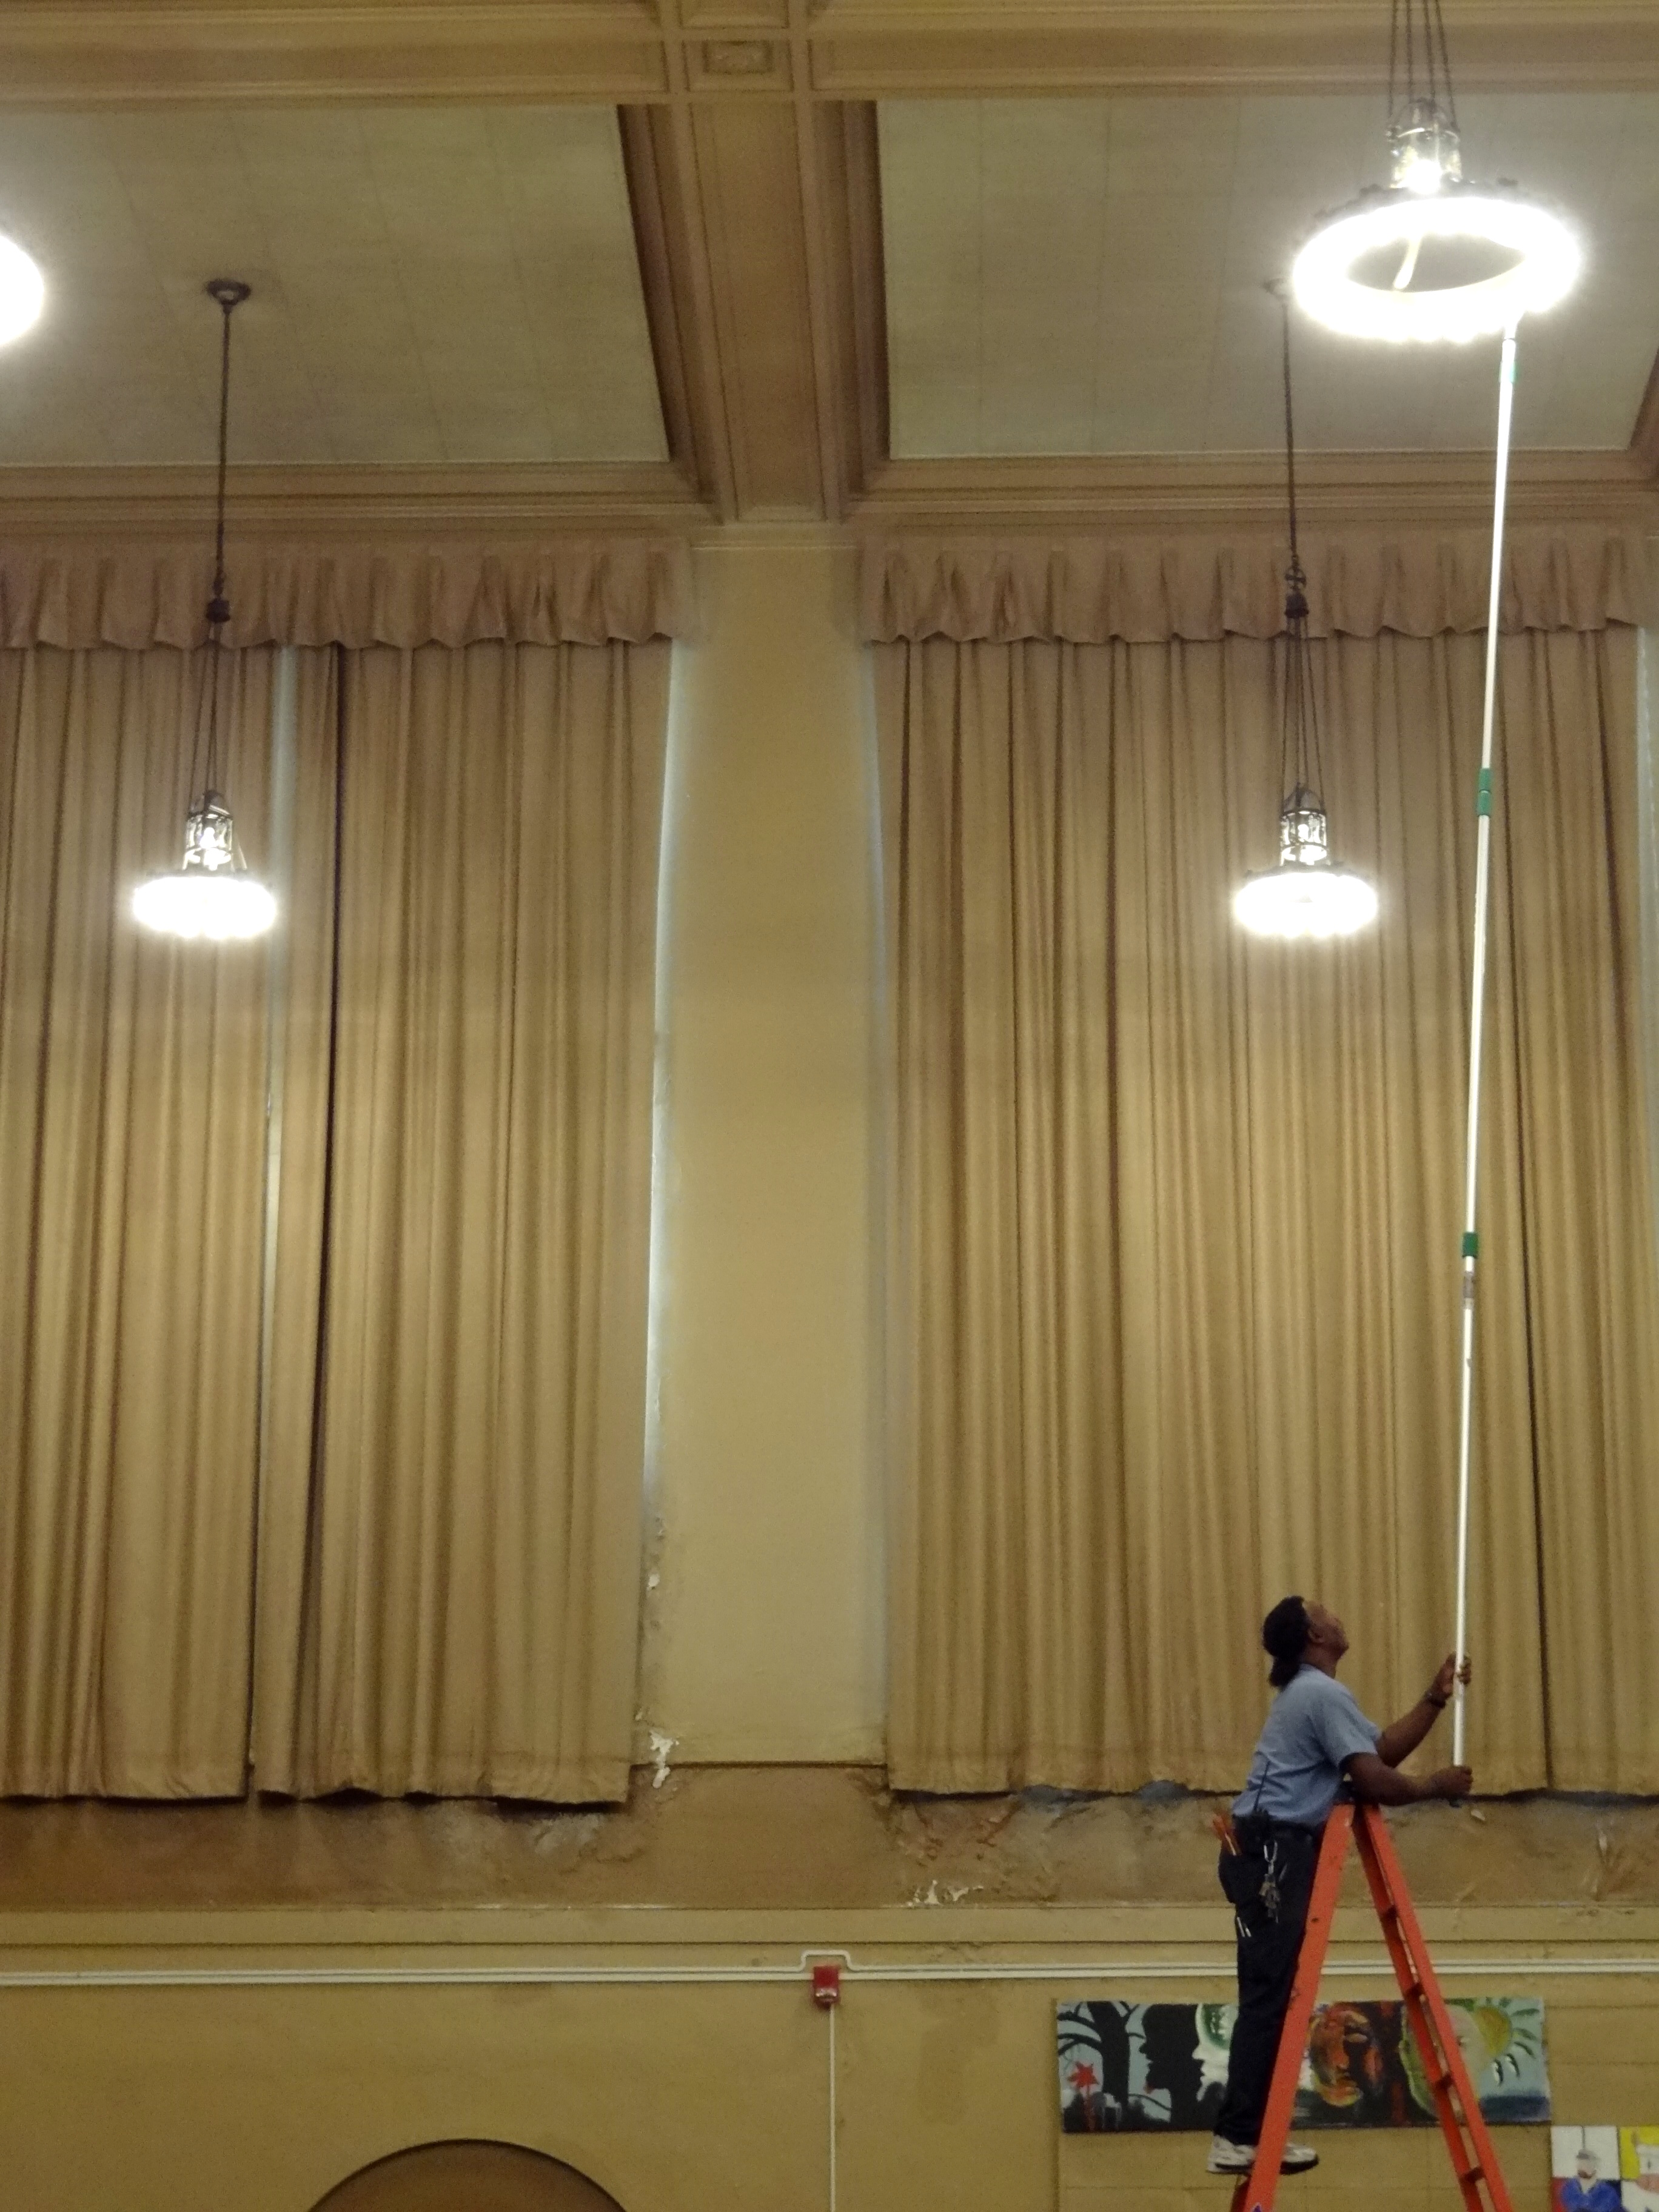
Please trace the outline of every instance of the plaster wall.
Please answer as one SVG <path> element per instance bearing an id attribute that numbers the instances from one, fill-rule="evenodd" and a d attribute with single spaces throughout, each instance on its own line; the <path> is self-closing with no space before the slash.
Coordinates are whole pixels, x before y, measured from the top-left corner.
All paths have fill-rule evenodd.
<path id="1" fill-rule="evenodd" d="M 876 1416 L 878 1196 L 876 1163 L 877 908 L 872 705 L 867 654 L 856 640 L 854 551 L 828 532 L 752 533 L 699 550 L 700 630 L 676 650 L 672 692 L 662 913 L 649 1565 L 642 1657 L 642 1728 L 672 1741 L 677 1761 L 854 1761 L 882 1758 L 884 1700 L 881 1499 Z"/>
<path id="2" fill-rule="evenodd" d="M 851 2211 L 1098 2212 L 1128 2197 L 1163 2212 L 1215 2212 L 1224 2187 L 1203 2177 L 1201 2137 L 1064 2139 L 1058 2131 L 1052 2008 L 1059 1995 L 1225 1996 L 1230 1980 L 1212 1912 L 1141 1907 L 1077 1912 L 963 1909 L 919 1919 L 915 1913 L 588 1913 L 41 1915 L 0 1918 L 0 1972 L 272 1971 L 337 1978 L 334 1986 L 0 1988 L 0 2045 L 8 2052 L 0 2144 L 8 2212 L 306 2212 L 349 2173 L 410 2142 L 482 2136 L 520 2143 L 566 2160 L 635 2212 L 818 2212 L 829 2203 L 829 2025 L 794 1972 L 803 1948 L 836 1946 L 860 1965 L 1016 1962 L 1097 1968 L 1099 1978 L 957 1984 L 848 1981 L 836 2021 L 838 2203 Z M 1443 1969 L 1479 1959 L 1475 1986 L 1545 1990 L 1558 2113 L 1565 2120 L 1640 2119 L 1659 2096 L 1654 1911 L 1530 1909 L 1431 1913 L 1428 1930 Z M 1297 2197 L 1312 2212 L 1379 2198 L 1393 2212 L 1456 2203 L 1437 2133 L 1322 2138 L 1325 2165 Z M 779 1984 L 577 1987 L 503 1983 L 368 1985 L 354 1975 L 499 1973 L 585 1963 L 644 1971 L 772 1964 L 791 1976 Z M 1517 2208 L 1547 2202 L 1547 2134 L 1536 2129 L 1502 2130 L 1500 2148 Z M 1585 1960 L 1649 1954 L 1648 1975 L 1549 1975 L 1549 1954 Z M 1340 1916 L 1336 1944 L 1350 1960 L 1378 1954 L 1375 1923 Z M 1331 1977 L 1332 1994 L 1384 1994 L 1377 1972 L 1351 1966 Z M 1176 1984 L 1146 1971 L 1174 1961 L 1191 1970 Z"/>

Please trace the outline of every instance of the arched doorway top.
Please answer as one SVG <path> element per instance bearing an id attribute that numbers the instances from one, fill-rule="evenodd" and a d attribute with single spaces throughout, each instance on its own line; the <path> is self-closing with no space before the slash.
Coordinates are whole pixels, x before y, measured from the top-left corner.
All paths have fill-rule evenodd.
<path id="1" fill-rule="evenodd" d="M 380 2159 L 343 2180 L 320 2199 L 313 2212 L 623 2212 L 614 2198 L 577 2170 L 550 2156 L 516 2145 L 483 2140 L 462 2140 L 416 2145 Z"/>

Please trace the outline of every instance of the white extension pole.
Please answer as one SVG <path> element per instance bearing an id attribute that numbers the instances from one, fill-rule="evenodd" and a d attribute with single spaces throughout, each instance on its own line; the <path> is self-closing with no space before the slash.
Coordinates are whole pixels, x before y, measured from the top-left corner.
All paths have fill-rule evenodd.
<path id="1" fill-rule="evenodd" d="M 1475 1298 L 1478 1248 L 1477 1212 L 1480 1092 L 1490 874 L 1493 749 L 1504 542 L 1516 357 L 1516 325 L 1512 323 L 1504 336 L 1500 369 L 1496 477 L 1480 768 L 1477 792 L 1477 846 L 1466 1158 L 1466 1202 L 1462 1255 L 1462 1372 L 1457 1528 L 1455 1649 L 1459 1673 L 1467 1653 Z M 1466 1692 L 1461 1679 L 1455 1686 L 1453 1762 L 1465 1763 Z"/>

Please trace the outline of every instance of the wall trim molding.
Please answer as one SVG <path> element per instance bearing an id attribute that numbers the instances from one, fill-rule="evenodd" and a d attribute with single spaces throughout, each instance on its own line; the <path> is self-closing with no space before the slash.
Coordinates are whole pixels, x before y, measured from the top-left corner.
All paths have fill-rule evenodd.
<path id="1" fill-rule="evenodd" d="M 1184 530 L 1283 529 L 1285 465 L 1279 454 L 1209 454 L 889 461 L 876 470 L 850 512 L 856 523 L 944 529 L 1021 528 L 1057 522 Z M 1489 452 L 1436 453 L 1352 452 L 1304 454 L 1298 460 L 1298 499 L 1306 520 L 1364 527 L 1488 522 L 1492 509 L 1493 459 Z M 1516 454 L 1511 474 L 1510 514 L 1516 521 L 1659 523 L 1659 488 L 1653 471 L 1635 453 L 1528 451 Z"/>
<path id="2" fill-rule="evenodd" d="M 664 464 L 441 466 L 253 465 L 231 469 L 228 484 L 231 538 L 276 539 L 521 538 L 556 534 L 684 530 L 708 526 L 712 513 L 677 465 Z M 210 467 L 0 467 L 0 522 L 11 537 L 126 539 L 137 536 L 210 538 L 215 479 Z"/>

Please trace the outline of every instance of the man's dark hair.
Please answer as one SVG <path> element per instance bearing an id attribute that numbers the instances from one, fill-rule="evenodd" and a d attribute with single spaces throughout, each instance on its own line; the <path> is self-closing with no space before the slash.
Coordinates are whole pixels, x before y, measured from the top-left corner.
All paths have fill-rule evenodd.
<path id="1" fill-rule="evenodd" d="M 1303 1662 L 1311 1628 L 1304 1597 L 1297 1594 L 1283 1598 L 1266 1616 L 1261 1631 L 1261 1644 L 1273 1660 L 1269 1678 L 1272 1687 L 1280 1690 L 1294 1679 Z"/>

